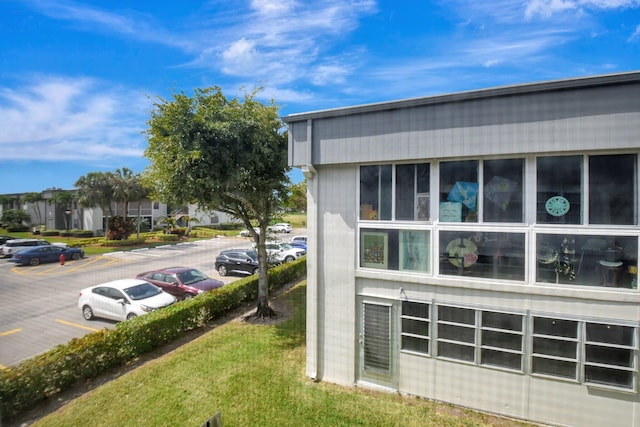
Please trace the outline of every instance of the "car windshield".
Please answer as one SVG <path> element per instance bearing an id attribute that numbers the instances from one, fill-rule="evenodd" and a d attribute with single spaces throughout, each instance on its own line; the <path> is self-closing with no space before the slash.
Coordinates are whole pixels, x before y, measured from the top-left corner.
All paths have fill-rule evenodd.
<path id="1" fill-rule="evenodd" d="M 205 274 L 197 270 L 193 269 L 192 270 L 188 270 L 177 274 L 178 277 L 183 284 L 188 285 L 202 281 L 208 278 Z"/>
<path id="2" fill-rule="evenodd" d="M 254 251 L 247 251 L 246 254 L 249 257 L 254 261 L 257 261 L 258 257 L 256 252 Z"/>
<path id="3" fill-rule="evenodd" d="M 161 289 L 149 283 L 144 283 L 137 285 L 124 289 L 124 292 L 133 300 L 140 300 L 152 297 L 162 293 Z"/>

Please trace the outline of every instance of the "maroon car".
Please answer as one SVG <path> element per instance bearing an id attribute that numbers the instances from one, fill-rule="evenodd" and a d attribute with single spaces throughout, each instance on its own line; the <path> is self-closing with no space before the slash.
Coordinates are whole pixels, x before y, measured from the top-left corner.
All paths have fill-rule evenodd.
<path id="1" fill-rule="evenodd" d="M 208 276 L 196 269 L 187 267 L 172 267 L 161 269 L 138 274 L 136 278 L 145 280 L 161 288 L 166 292 L 174 296 L 179 300 L 191 298 L 201 293 L 219 288 L 225 284 L 222 281 L 208 277 Z"/>

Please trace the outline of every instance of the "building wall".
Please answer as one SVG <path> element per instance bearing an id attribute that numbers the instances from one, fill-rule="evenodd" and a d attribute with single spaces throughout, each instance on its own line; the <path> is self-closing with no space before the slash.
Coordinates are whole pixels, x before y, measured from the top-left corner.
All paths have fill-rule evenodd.
<path id="1" fill-rule="evenodd" d="M 309 276 L 308 300 L 311 306 L 320 308 L 316 313 L 309 313 L 311 322 L 317 325 L 317 333 L 312 333 L 307 337 L 311 350 L 316 347 L 318 363 L 306 367 L 312 376 L 326 378 L 337 383 L 352 384 L 354 377 L 354 364 L 344 361 L 353 361 L 355 357 L 353 339 L 355 335 L 354 313 L 356 308 L 353 268 L 355 257 L 354 239 L 355 217 L 350 206 L 355 196 L 355 185 L 345 185 L 345 183 L 354 183 L 355 175 L 353 167 L 334 167 L 326 174 L 331 178 L 319 180 L 318 193 L 315 197 L 318 201 L 318 225 L 316 234 L 318 255 L 329 268 L 317 270 L 318 277 Z M 319 344 L 313 340 L 318 336 L 322 338 Z M 316 283 L 332 285 L 316 287 Z"/>
<path id="2" fill-rule="evenodd" d="M 640 152 L 640 72 L 626 75 L 507 88 L 294 115 L 287 118 L 290 135 L 290 165 L 303 168 L 308 180 L 308 215 L 307 374 L 317 380 L 381 388 L 448 402 L 476 409 L 556 425 L 607 426 L 634 426 L 640 423 L 639 363 L 640 291 L 631 285 L 608 287 L 598 284 L 600 269 L 581 273 L 594 283 L 576 283 L 565 277 L 560 283 L 545 279 L 538 260 L 538 249 L 545 236 L 584 234 L 597 240 L 609 236 L 624 236 L 631 244 L 627 256 L 638 262 L 638 156 Z M 635 155 L 634 196 L 635 221 L 632 226 L 583 223 L 564 225 L 538 223 L 536 199 L 536 174 L 537 156 L 584 155 L 582 167 L 589 168 L 591 158 L 611 154 Z M 440 189 L 438 179 L 441 162 L 476 159 L 483 161 L 504 158 L 523 158 L 524 214 L 522 223 L 443 223 L 438 216 Z M 362 218 L 360 202 L 361 166 L 376 164 L 401 165 L 405 163 L 430 163 L 430 219 L 426 221 L 380 221 L 378 217 Z M 442 270 L 442 237 L 449 231 L 476 230 L 486 233 L 522 233 L 525 263 L 518 279 L 480 277 L 461 271 L 459 276 Z M 429 231 L 430 271 L 422 272 L 375 268 L 362 264 L 361 231 L 386 229 L 389 236 L 404 228 Z M 633 385 L 598 384 L 596 379 L 587 381 L 587 366 L 601 346 L 593 331 L 610 329 L 612 335 L 632 331 L 632 344 L 603 346 L 603 353 L 621 352 L 621 366 L 629 366 Z M 514 351 L 522 367 L 514 369 L 483 362 L 484 352 L 492 353 L 482 341 L 496 331 L 484 326 L 484 315 L 513 315 L 523 326 L 510 336 L 521 337 L 522 347 Z M 559 348 L 575 348 L 575 354 L 552 356 L 551 362 L 576 367 L 575 379 L 540 374 L 532 368 L 539 361 L 538 352 L 555 352 L 553 338 L 540 335 L 538 321 L 569 322 L 578 335 L 558 338 Z M 471 313 L 477 323 L 460 330 L 475 334 L 472 359 L 465 361 L 436 353 L 458 337 L 446 338 L 449 325 L 444 315 L 449 308 Z M 367 348 L 366 307 L 383 307 L 376 322 L 389 315 L 389 360 L 382 375 L 373 371 L 365 359 L 368 351 L 380 344 L 384 356 L 385 342 Z M 405 320 L 414 321 L 403 314 L 405 302 L 429 306 L 429 354 L 404 348 Z M 590 191 L 586 181 L 581 194 L 581 209 L 586 209 Z M 534 348 L 549 340 L 549 349 Z"/>

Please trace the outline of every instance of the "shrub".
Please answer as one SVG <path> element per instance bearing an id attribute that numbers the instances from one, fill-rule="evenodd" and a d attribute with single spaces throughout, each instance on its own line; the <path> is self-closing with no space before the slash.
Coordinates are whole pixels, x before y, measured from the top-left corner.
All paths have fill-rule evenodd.
<path id="1" fill-rule="evenodd" d="M 43 236 L 60 236 L 60 231 L 58 230 L 43 230 L 39 233 Z"/>
<path id="2" fill-rule="evenodd" d="M 160 234 L 156 236 L 157 239 L 161 241 L 171 242 L 174 241 L 178 241 L 180 240 L 180 236 L 176 234 Z"/>
<path id="3" fill-rule="evenodd" d="M 123 365 L 177 338 L 185 332 L 205 326 L 208 321 L 218 318 L 245 302 L 257 300 L 258 276 L 254 275 L 234 282 L 214 291 L 205 293 L 197 297 L 177 303 L 172 306 L 117 324 L 113 330 L 106 329 L 73 339 L 66 344 L 57 346 L 47 352 L 27 360 L 12 368 L 0 371 L 0 413 L 5 420 L 17 414 L 81 381 L 94 378 L 111 368 Z M 278 266 L 269 270 L 269 288 L 273 290 L 303 277 L 306 273 L 306 256 L 295 261 Z"/>
<path id="4" fill-rule="evenodd" d="M 72 229 L 71 234 L 73 237 L 84 238 L 88 238 L 93 237 L 94 234 L 93 231 L 89 230 L 73 230 Z"/>

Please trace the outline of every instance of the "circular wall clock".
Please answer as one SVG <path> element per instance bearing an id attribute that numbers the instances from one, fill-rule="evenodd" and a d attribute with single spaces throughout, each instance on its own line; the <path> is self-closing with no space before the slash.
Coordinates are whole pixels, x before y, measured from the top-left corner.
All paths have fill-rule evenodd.
<path id="1" fill-rule="evenodd" d="M 546 201 L 545 208 L 548 213 L 553 216 L 559 217 L 565 215 L 569 211 L 570 205 L 569 201 L 565 197 L 559 196 L 553 196 Z"/>

